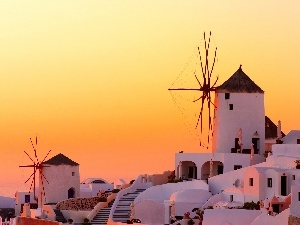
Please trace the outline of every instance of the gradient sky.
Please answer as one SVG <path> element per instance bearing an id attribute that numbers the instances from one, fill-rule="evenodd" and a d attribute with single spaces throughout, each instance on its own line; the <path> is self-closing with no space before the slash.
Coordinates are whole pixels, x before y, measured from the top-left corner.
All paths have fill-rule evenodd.
<path id="1" fill-rule="evenodd" d="M 168 90 L 177 78 L 197 87 L 197 83 L 190 70 L 185 69 L 188 62 L 192 61 L 196 49 L 203 41 L 203 32 L 212 31 L 212 45 L 218 46 L 218 60 L 215 73 L 219 76 L 219 85 L 230 77 L 242 63 L 244 72 L 265 91 L 265 113 L 276 123 L 281 120 L 284 133 L 300 128 L 299 120 L 300 110 L 299 102 L 300 70 L 300 1 L 240 1 L 182 1 L 172 0 L 132 1 L 92 0 L 36 1 L 11 0 L 0 2 L 0 128 L 1 173 L 0 186 L 0 194 L 10 194 L 20 187 L 30 174 L 30 169 L 20 169 L 19 165 L 29 165 L 30 161 L 23 151 L 33 154 L 29 141 L 30 137 L 39 136 L 38 153 L 42 159 L 51 148 L 51 157 L 61 152 L 80 164 L 81 180 L 90 177 L 101 177 L 111 182 L 118 177 L 129 181 L 142 173 L 157 173 L 174 168 L 174 154 L 180 150 L 188 152 L 201 152 L 205 150 L 199 146 L 199 142 L 194 122 L 200 106 L 195 103 L 188 102 L 182 103 L 187 113 L 182 113 L 174 102 Z M 189 69 L 193 70 L 193 65 L 189 64 Z M 6 190 L 9 185 L 11 193 Z"/>

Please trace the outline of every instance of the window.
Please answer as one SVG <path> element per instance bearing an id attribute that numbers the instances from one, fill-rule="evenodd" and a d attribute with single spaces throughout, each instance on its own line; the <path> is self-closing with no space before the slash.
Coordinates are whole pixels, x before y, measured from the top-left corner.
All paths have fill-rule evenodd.
<path id="1" fill-rule="evenodd" d="M 30 195 L 25 195 L 25 203 L 30 203 Z"/>
<path id="2" fill-rule="evenodd" d="M 298 201 L 300 201 L 300 192 L 298 192 Z"/>
<path id="3" fill-rule="evenodd" d="M 249 186 L 253 186 L 253 178 L 249 178 Z"/>
<path id="4" fill-rule="evenodd" d="M 237 170 L 242 168 L 242 165 L 234 165 L 234 170 Z"/>
<path id="5" fill-rule="evenodd" d="M 72 176 L 75 176 L 75 172 L 72 172 Z"/>
<path id="6" fill-rule="evenodd" d="M 233 104 L 229 104 L 229 110 L 233 110 Z"/>
<path id="7" fill-rule="evenodd" d="M 272 187 L 272 178 L 269 178 L 267 179 L 268 187 Z"/>
<path id="8" fill-rule="evenodd" d="M 292 175 L 292 180 L 295 180 L 295 175 Z"/>
<path id="9" fill-rule="evenodd" d="M 300 139 L 297 139 L 297 144 L 300 144 Z"/>
<path id="10" fill-rule="evenodd" d="M 230 99 L 230 93 L 225 93 L 225 99 Z"/>
<path id="11" fill-rule="evenodd" d="M 234 201 L 233 200 L 233 195 L 230 195 L 230 202 Z"/>

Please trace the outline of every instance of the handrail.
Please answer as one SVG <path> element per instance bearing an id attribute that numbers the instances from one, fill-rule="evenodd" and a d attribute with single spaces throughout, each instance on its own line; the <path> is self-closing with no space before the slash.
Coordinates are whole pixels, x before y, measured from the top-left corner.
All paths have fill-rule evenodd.
<path id="1" fill-rule="evenodd" d="M 99 202 L 89 214 L 87 217 L 87 220 L 88 218 L 90 222 L 97 214 L 101 209 L 107 207 L 109 203 L 115 199 L 117 195 L 117 193 L 113 193 L 107 197 L 107 202 Z"/>

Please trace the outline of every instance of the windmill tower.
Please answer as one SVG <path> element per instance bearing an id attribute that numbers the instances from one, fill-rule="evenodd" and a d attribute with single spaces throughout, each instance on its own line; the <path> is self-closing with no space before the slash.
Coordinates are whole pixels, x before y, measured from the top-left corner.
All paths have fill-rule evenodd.
<path id="1" fill-rule="evenodd" d="M 264 91 L 249 78 L 243 71 L 241 65 L 236 72 L 226 81 L 220 86 L 216 87 L 215 103 L 215 116 L 213 128 L 214 132 L 212 151 L 216 153 L 230 153 L 241 147 L 240 146 L 239 130 L 242 130 L 242 149 L 251 149 L 252 142 L 256 153 L 263 155 L 264 151 L 265 129 L 264 93 Z"/>
<path id="2" fill-rule="evenodd" d="M 79 164 L 71 160 L 71 159 L 60 153 L 57 155 L 42 163 L 43 167 L 43 173 L 49 182 L 40 185 L 43 185 L 45 195 L 40 194 L 44 203 L 56 203 L 63 200 L 71 198 L 75 198 L 80 196 L 80 183 L 79 168 Z"/>

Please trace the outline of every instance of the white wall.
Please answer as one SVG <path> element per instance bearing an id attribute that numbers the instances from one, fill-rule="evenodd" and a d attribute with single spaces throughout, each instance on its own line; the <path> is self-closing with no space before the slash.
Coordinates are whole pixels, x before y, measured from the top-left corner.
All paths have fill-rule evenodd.
<path id="1" fill-rule="evenodd" d="M 201 189 L 209 191 L 208 190 L 208 186 L 205 181 L 199 180 L 194 180 L 192 181 L 188 181 L 176 183 L 169 183 L 161 185 L 154 186 L 149 188 L 137 196 L 134 201 L 134 204 L 138 203 L 139 201 L 148 200 L 150 199 L 157 202 L 162 202 L 165 200 L 169 200 L 171 195 L 175 192 L 186 189 Z"/>
<path id="2" fill-rule="evenodd" d="M 262 174 L 257 171 L 255 167 L 250 167 L 245 171 L 244 178 L 244 188 L 245 202 L 252 202 L 250 201 L 256 202 L 260 200 L 260 189 L 263 188 L 264 188 L 262 181 L 264 180 L 264 174 Z M 250 186 L 250 178 L 253 178 L 253 186 Z"/>
<path id="3" fill-rule="evenodd" d="M 43 167 L 43 173 L 48 181 L 49 181 L 49 185 L 44 179 L 43 185 L 45 190 L 46 196 L 46 200 L 44 197 L 43 200 L 43 204 L 47 202 L 48 203 L 56 203 L 63 200 L 68 199 L 68 191 L 71 187 L 75 189 L 75 197 L 79 197 L 80 195 L 80 185 L 79 170 L 79 166 L 61 165 L 57 166 L 53 165 L 50 165 L 50 167 Z M 72 176 L 72 172 L 75 172 L 74 176 Z M 39 187 L 42 187 L 42 184 L 40 183 Z M 40 188 L 41 192 L 42 188 Z"/>
<path id="4" fill-rule="evenodd" d="M 244 171 L 248 168 L 246 167 L 247 168 L 242 168 L 238 170 L 235 170 L 210 178 L 208 180 L 209 187 L 212 194 L 216 194 L 219 193 L 228 188 L 235 187 L 235 185 L 234 185 L 236 180 L 239 179 L 242 181 L 244 180 Z"/>
<path id="5" fill-rule="evenodd" d="M 287 225 L 288 223 L 288 219 L 290 210 L 288 209 L 285 210 L 276 216 L 271 216 L 266 214 L 262 214 L 255 219 L 250 225 Z"/>
<path id="6" fill-rule="evenodd" d="M 204 212 L 204 216 L 203 225 L 221 225 L 226 223 L 226 222 L 232 225 L 249 225 L 261 214 L 260 210 L 254 210 L 234 209 L 206 209 Z"/>
<path id="7" fill-rule="evenodd" d="M 235 138 L 238 138 L 238 131 L 241 127 L 243 133 L 242 138 L 243 148 L 250 149 L 252 141 L 253 134 L 257 131 L 260 138 L 260 142 L 259 146 L 260 154 L 264 154 L 265 128 L 264 96 L 264 94 L 260 93 L 230 93 L 230 99 L 225 100 L 225 93 L 216 93 L 215 98 L 216 111 L 215 112 L 216 117 L 214 121 L 214 131 L 213 150 L 217 153 L 230 153 L 232 148 L 234 148 L 235 144 Z M 233 110 L 229 110 L 229 104 L 233 104 Z"/>
<path id="8" fill-rule="evenodd" d="M 217 153 L 213 154 L 209 153 L 176 153 L 175 156 L 175 174 L 178 179 L 179 177 L 179 168 L 180 162 L 189 161 L 193 162 L 196 164 L 197 168 L 197 175 L 199 180 L 203 176 L 203 172 L 207 174 L 207 168 L 202 171 L 202 166 L 206 163 L 211 161 L 209 160 L 215 161 L 222 162 L 224 167 L 223 170 L 224 173 L 234 170 L 234 165 L 242 165 L 242 168 L 249 166 L 250 166 L 250 154 L 246 154 L 232 153 L 228 154 L 222 153 Z M 265 158 L 259 155 L 255 155 L 254 160 L 255 163 L 259 163 L 264 162 Z M 214 165 L 214 175 L 217 175 L 216 170 L 217 172 L 217 166 L 215 162 Z"/>
<path id="9" fill-rule="evenodd" d="M 155 201 L 149 200 L 145 200 L 138 203 L 134 206 L 134 218 L 140 219 L 142 223 L 147 224 L 156 225 L 160 225 L 164 224 L 164 203 L 159 203 Z"/>
<path id="10" fill-rule="evenodd" d="M 172 202 L 174 202 L 175 215 L 179 216 L 183 216 L 185 212 L 190 212 L 192 217 L 196 216 L 196 214 L 192 212 L 192 209 L 202 207 L 212 196 L 212 195 L 209 191 L 200 189 L 188 189 L 184 190 L 181 190 L 176 192 L 171 195 L 170 200 Z"/>
<path id="11" fill-rule="evenodd" d="M 297 139 L 300 139 L 300 131 L 298 130 L 291 130 L 286 136 L 282 138 L 284 144 L 297 144 Z"/>
<path id="12" fill-rule="evenodd" d="M 291 190 L 292 195 L 291 196 L 290 215 L 291 214 L 293 216 L 300 218 L 300 202 L 298 198 L 299 194 L 298 194 L 300 191 L 300 185 L 298 184 L 294 184 L 296 185 L 292 185 Z"/>
<path id="13" fill-rule="evenodd" d="M 300 145 L 298 144 L 276 144 L 272 146 L 272 151 L 274 156 L 285 156 L 296 157 L 296 158 L 300 157 Z"/>

